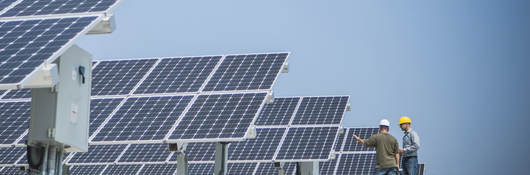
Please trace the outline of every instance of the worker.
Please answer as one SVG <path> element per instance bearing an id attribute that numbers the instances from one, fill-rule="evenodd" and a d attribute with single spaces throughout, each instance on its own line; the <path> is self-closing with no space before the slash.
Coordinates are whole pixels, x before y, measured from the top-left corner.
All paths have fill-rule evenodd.
<path id="1" fill-rule="evenodd" d="M 402 155 L 402 161 L 403 175 L 416 175 L 417 173 L 418 165 L 417 152 L 420 147 L 420 140 L 418 135 L 416 131 L 412 130 L 411 125 L 411 120 L 408 116 L 404 116 L 400 118 L 399 123 L 401 130 L 404 131 L 403 142 L 403 149 L 400 149 L 400 155 Z"/>
<path id="2" fill-rule="evenodd" d="M 372 136 L 365 140 L 361 139 L 356 135 L 352 135 L 355 139 L 364 145 L 368 147 L 376 147 L 376 175 L 397 175 L 399 171 L 399 146 L 397 140 L 393 136 L 388 133 L 389 132 L 390 122 L 385 119 L 380 121 L 379 129 L 379 133 Z"/>

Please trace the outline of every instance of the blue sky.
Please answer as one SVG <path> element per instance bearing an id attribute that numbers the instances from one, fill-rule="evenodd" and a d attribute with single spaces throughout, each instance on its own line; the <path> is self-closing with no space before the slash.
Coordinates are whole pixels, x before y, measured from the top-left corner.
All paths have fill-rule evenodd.
<path id="1" fill-rule="evenodd" d="M 115 12 L 117 29 L 113 34 L 85 36 L 78 44 L 99 59 L 172 56 L 188 56 L 239 53 L 252 53 L 290 51 L 290 73 L 281 75 L 274 89 L 275 96 L 315 95 L 351 95 L 352 111 L 346 114 L 343 126 L 376 126 L 380 119 L 386 118 L 395 124 L 401 115 L 409 115 L 421 138 L 420 162 L 426 162 L 429 174 L 525 174 L 530 158 L 530 137 L 526 133 L 530 115 L 530 1 L 451 0 L 425 1 L 247 1 L 239 0 L 217 1 L 144 1 L 124 0 Z M 402 134 L 395 125 L 391 133 L 401 141 Z"/>

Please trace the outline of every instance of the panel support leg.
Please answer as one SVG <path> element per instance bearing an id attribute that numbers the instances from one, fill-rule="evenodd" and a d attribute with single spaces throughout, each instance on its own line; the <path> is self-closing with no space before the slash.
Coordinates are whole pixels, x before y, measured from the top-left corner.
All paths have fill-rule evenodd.
<path id="1" fill-rule="evenodd" d="M 278 162 L 275 162 L 274 165 L 275 167 L 278 171 L 278 175 L 285 175 L 286 173 L 285 169 L 282 163 Z"/>
<path id="2" fill-rule="evenodd" d="M 177 160 L 177 175 L 187 175 L 188 173 L 188 161 L 186 152 L 187 144 L 188 143 L 178 143 L 176 144 L 169 144 L 169 151 L 172 152 L 176 152 Z"/>
<path id="3" fill-rule="evenodd" d="M 217 175 L 226 175 L 228 170 L 227 166 L 228 148 L 227 150 L 229 143 L 227 142 L 220 142 L 216 143 L 215 163 L 214 174 Z"/>
<path id="4" fill-rule="evenodd" d="M 317 161 L 313 162 L 297 162 L 296 166 L 297 170 L 296 169 L 297 173 L 295 174 L 300 175 L 319 175 L 319 162 L 315 162 Z"/>

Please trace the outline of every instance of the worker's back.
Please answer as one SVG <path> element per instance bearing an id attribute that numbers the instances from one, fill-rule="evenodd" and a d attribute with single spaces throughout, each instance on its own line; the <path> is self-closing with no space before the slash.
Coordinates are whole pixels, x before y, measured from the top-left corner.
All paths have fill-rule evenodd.
<path id="1" fill-rule="evenodd" d="M 397 140 L 391 135 L 387 133 L 380 133 L 375 135 L 374 135 L 369 138 L 365 140 L 365 146 L 374 147 L 376 148 L 377 155 L 376 156 L 376 168 L 393 168 L 397 167 L 396 160 L 396 156 L 399 152 L 399 146 Z"/>

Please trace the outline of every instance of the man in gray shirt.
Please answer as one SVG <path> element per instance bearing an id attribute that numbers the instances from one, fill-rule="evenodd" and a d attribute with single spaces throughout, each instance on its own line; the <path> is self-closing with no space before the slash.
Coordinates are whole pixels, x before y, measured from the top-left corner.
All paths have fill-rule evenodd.
<path id="1" fill-rule="evenodd" d="M 403 175 L 416 175 L 418 167 L 417 150 L 419 149 L 420 145 L 420 140 L 418 135 L 411 127 L 411 120 L 408 116 L 403 116 L 399 121 L 400 128 L 404 131 L 403 142 L 403 149 L 400 149 L 400 153 L 402 156 L 402 161 Z"/>

